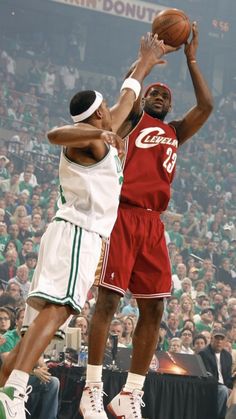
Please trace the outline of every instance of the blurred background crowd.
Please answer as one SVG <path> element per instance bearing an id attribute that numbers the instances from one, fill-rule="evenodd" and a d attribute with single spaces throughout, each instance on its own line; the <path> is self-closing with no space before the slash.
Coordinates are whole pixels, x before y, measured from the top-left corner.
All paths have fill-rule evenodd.
<path id="1" fill-rule="evenodd" d="M 135 39 L 126 45 L 113 34 L 111 41 L 102 26 L 108 31 L 114 23 L 114 32 L 118 30 L 117 17 L 96 13 L 97 28 L 90 26 L 95 13 L 80 9 L 73 15 L 70 7 L 43 2 L 44 10 L 37 10 L 38 5 L 24 1 L 20 8 L 13 0 L 2 6 L 5 12 L 1 14 L 0 31 L 1 40 L 0 53 L 0 295 L 0 342 L 4 342 L 4 333 L 15 327 L 15 316 L 18 309 L 24 306 L 36 264 L 41 237 L 57 210 L 59 148 L 49 145 L 45 133 L 54 126 L 69 123 L 68 100 L 79 89 L 96 89 L 102 91 L 110 105 L 115 102 L 123 76 L 136 55 L 140 36 L 150 28 L 147 24 L 130 21 L 126 25 Z M 166 303 L 161 329 L 158 349 L 187 353 L 197 352 L 208 343 L 213 327 L 224 327 L 227 333 L 227 349 L 233 354 L 236 365 L 236 180 L 235 172 L 236 150 L 236 88 L 233 68 L 225 76 L 225 69 L 221 66 L 221 74 L 216 75 L 215 65 L 203 48 L 199 61 L 212 87 L 215 98 L 215 110 L 209 121 L 200 132 L 179 151 L 178 168 L 172 188 L 172 197 L 167 211 L 163 216 L 172 269 L 172 296 Z M 168 83 L 173 91 L 174 105 L 169 120 L 183 114 L 193 102 L 192 89 L 185 67 L 184 54 L 178 51 L 179 56 L 168 58 L 169 64 L 159 69 L 151 76 L 150 81 L 160 80 Z M 139 314 L 135 299 L 128 293 L 123 299 L 110 328 L 110 333 L 118 335 L 118 346 L 132 347 L 132 334 Z M 82 340 L 86 345 L 90 319 L 96 299 L 96 289 L 92 289 L 81 315 L 74 318 L 69 326 L 81 328 Z M 201 0 L 194 2 L 176 2 L 176 6 L 193 12 Z M 96 52 L 97 45 L 95 41 L 98 29 L 99 44 L 104 46 Z M 221 52 L 225 39 L 222 35 L 218 44 Z M 111 47 L 115 56 L 113 61 L 109 55 Z M 206 41 L 200 35 L 200 43 Z M 226 1 L 228 9 L 232 2 Z"/>

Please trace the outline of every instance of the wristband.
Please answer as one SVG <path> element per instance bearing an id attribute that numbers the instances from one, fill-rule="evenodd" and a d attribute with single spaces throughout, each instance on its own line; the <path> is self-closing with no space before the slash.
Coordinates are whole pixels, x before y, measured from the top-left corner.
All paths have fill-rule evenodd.
<path id="1" fill-rule="evenodd" d="M 137 100 L 140 94 L 141 88 L 141 87 L 140 83 L 135 79 L 130 77 L 126 79 L 125 79 L 121 87 L 120 91 L 121 91 L 128 88 L 132 90 L 135 94 L 135 99 Z"/>

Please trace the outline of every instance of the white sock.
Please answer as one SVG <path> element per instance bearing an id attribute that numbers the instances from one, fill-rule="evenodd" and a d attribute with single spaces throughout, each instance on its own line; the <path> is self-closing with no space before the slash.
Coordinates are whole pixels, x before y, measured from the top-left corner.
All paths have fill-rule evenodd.
<path id="1" fill-rule="evenodd" d="M 102 382 L 102 365 L 95 365 L 87 364 L 86 379 L 86 385 L 90 383 L 98 383 Z"/>
<path id="2" fill-rule="evenodd" d="M 29 374 L 20 370 L 18 370 L 14 369 L 11 373 L 7 381 L 6 382 L 5 387 L 14 387 L 19 393 L 23 393 L 23 395 L 26 391 L 28 381 L 29 377 Z"/>
<path id="3" fill-rule="evenodd" d="M 141 375 L 129 372 L 127 378 L 123 391 L 130 392 L 131 392 L 136 389 L 138 390 L 142 390 L 144 383 L 146 377 Z"/>

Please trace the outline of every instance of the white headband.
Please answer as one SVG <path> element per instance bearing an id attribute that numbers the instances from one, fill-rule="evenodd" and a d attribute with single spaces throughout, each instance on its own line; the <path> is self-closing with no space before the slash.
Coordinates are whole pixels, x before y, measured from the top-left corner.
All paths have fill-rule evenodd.
<path id="1" fill-rule="evenodd" d="M 96 96 L 95 100 L 92 104 L 87 110 L 82 113 L 78 115 L 71 116 L 72 119 L 75 123 L 80 122 L 86 119 L 92 115 L 99 107 L 101 104 L 103 100 L 103 98 L 102 94 L 96 91 L 94 91 Z"/>

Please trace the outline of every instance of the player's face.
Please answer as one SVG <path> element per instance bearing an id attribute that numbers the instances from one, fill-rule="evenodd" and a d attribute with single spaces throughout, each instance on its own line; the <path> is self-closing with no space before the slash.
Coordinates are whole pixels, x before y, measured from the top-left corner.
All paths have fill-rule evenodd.
<path id="1" fill-rule="evenodd" d="M 171 100 L 170 93 L 165 87 L 161 86 L 153 86 L 149 91 L 147 95 L 144 99 L 144 109 L 150 116 L 163 120 L 169 111 L 171 107 Z"/>

